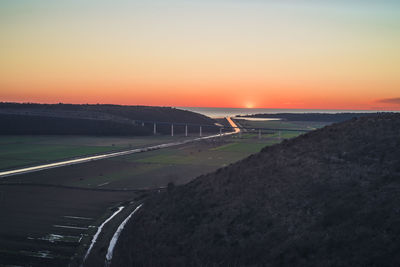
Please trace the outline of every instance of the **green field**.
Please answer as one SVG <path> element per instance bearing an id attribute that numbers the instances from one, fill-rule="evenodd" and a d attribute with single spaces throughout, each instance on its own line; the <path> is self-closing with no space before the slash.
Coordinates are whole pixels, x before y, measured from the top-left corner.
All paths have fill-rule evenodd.
<path id="1" fill-rule="evenodd" d="M 122 137 L 69 136 L 42 136 L 0 136 L 0 170 L 12 169 L 20 167 L 29 166 L 89 155 L 108 152 L 141 147 L 169 142 L 182 139 L 182 136 L 174 136 Z M 255 141 L 258 137 L 258 131 L 247 130 L 243 132 L 240 141 L 237 137 L 229 138 L 224 138 L 234 142 L 239 142 L 242 144 L 231 145 L 219 151 L 232 152 L 240 152 L 244 153 L 242 156 L 257 152 L 265 145 L 276 143 L 275 139 L 284 139 L 296 137 L 304 132 L 288 131 L 277 132 L 265 130 L 262 131 L 262 137 L 263 141 Z M 237 120 L 244 127 L 264 128 L 311 129 L 321 127 L 322 123 L 308 122 L 263 121 Z M 179 156 L 167 153 L 156 157 L 152 161 L 162 163 L 174 163 L 178 161 L 182 161 L 189 163 L 197 160 L 189 155 L 182 160 Z"/>
<path id="2" fill-rule="evenodd" d="M 330 123 L 320 122 L 315 122 L 309 121 L 305 122 L 299 121 L 294 121 L 274 120 L 258 121 L 239 119 L 235 119 L 235 122 L 238 122 L 241 126 L 246 127 L 262 128 L 281 129 L 289 129 L 308 130 L 312 130 L 326 126 L 326 125 Z"/>
<path id="3" fill-rule="evenodd" d="M 285 139 L 292 138 L 304 133 L 300 131 L 282 131 L 278 132 L 263 130 L 260 137 L 257 131 L 248 130 L 237 135 L 200 141 L 174 147 L 134 154 L 43 171 L 3 178 L 1 182 L 49 184 L 56 185 L 104 189 L 141 189 L 162 187 L 171 182 L 178 184 L 184 184 L 198 176 L 218 169 L 260 151 L 264 147 L 278 143 Z M 182 140 L 182 136 L 122 137 L 55 136 L 0 136 L 0 169 L 14 168 L 81 156 L 165 143 L 178 140 Z M 272 128 L 280 125 L 287 128 L 304 128 L 309 127 L 310 123 L 302 125 L 294 124 L 290 122 L 266 121 L 248 121 L 240 120 L 241 124 L 250 127 L 267 127 Z"/>
<path id="4" fill-rule="evenodd" d="M 247 132 L 237 135 L 200 141 L 168 148 L 84 163 L 2 178 L 0 182 L 0 207 L 3 203 L 9 216 L 0 223 L 2 227 L 0 234 L 0 264 L 17 265 L 27 261 L 33 266 L 53 265 L 66 266 L 72 257 L 75 263 L 71 266 L 79 266 L 79 259 L 86 250 L 95 230 L 91 225 L 99 225 L 110 213 L 110 208 L 128 202 L 126 212 L 118 216 L 107 225 L 96 246 L 91 261 L 100 260 L 100 265 L 105 261 L 97 255 L 104 255 L 106 247 L 117 226 L 135 206 L 136 201 L 130 202 L 136 194 L 127 190 L 146 189 L 156 189 L 164 187 L 171 182 L 178 185 L 188 183 L 197 177 L 214 171 L 246 157 L 261 150 L 263 147 L 275 144 L 286 138 L 299 134 L 295 132 L 281 132 L 281 138 L 272 132 L 263 132 L 260 140 L 258 133 Z M 68 136 L 0 136 L 0 168 L 8 168 L 52 161 L 84 155 L 171 142 L 183 138 L 163 136 L 136 138 Z M 68 238 L 51 243 L 51 235 L 59 235 Z M 91 221 L 71 219 L 70 215 L 75 216 L 90 217 Z M 83 227 L 80 230 L 54 227 L 60 225 Z M 47 250 L 52 258 L 43 258 L 41 253 Z M 26 227 L 26 221 L 32 222 Z"/>
<path id="5" fill-rule="evenodd" d="M 215 148 L 214 151 L 234 152 L 251 153 L 256 153 L 258 152 L 267 145 L 271 145 L 279 142 L 276 140 L 272 140 L 268 142 L 256 143 L 235 142 L 220 146 Z"/>
<path id="6" fill-rule="evenodd" d="M 258 130 L 254 132 L 248 131 L 241 134 L 227 137 L 201 141 L 170 148 L 134 154 L 92 162 L 21 175 L 4 178 L 2 182 L 34 183 L 81 187 L 105 189 L 109 188 L 116 189 L 130 189 L 155 188 L 164 186 L 171 181 L 177 184 L 187 183 L 198 176 L 218 169 L 260 151 L 263 147 L 278 143 L 284 139 L 291 138 L 303 133 L 295 131 L 263 131 L 259 140 Z M 153 137 L 137 138 L 69 136 L 65 137 L 55 136 L 33 136 L 29 137 L 0 137 L 0 158 L 4 159 L 1 166 L 18 166 L 50 161 L 77 156 L 130 148 L 140 147 L 174 141 L 183 137 L 157 136 Z M 253 126 L 276 126 L 277 121 L 241 121 L 241 123 Z M 296 127 L 286 123 L 286 127 Z"/>
<path id="7" fill-rule="evenodd" d="M 160 187 L 164 186 L 169 182 L 173 182 L 177 184 L 185 183 L 202 174 L 208 173 L 241 159 L 249 155 L 258 151 L 263 147 L 271 143 L 271 141 L 260 142 L 259 140 L 241 139 L 225 141 L 216 139 L 217 140 L 202 141 L 170 148 L 129 155 L 75 165 L 62 167 L 48 170 L 15 176 L 6 177 L 2 179 L 3 182 L 48 184 L 68 186 L 73 186 L 95 188 L 131 189 Z"/>
<path id="8" fill-rule="evenodd" d="M 164 143 L 175 140 L 179 137 L 160 136 L 152 137 L 101 137 L 79 136 L 0 136 L 0 170 L 9 169 L 33 165 L 88 155 L 114 151 Z"/>
<path id="9" fill-rule="evenodd" d="M 265 146 L 277 143 L 281 140 L 271 135 L 264 135 L 259 140 L 257 134 L 246 133 L 240 139 L 238 135 L 234 136 L 201 141 L 170 148 L 145 152 L 75 165 L 15 176 L 3 178 L 2 182 L 47 184 L 80 187 L 104 189 L 137 189 L 162 187 L 171 182 L 178 184 L 183 184 L 188 182 L 200 175 L 214 171 L 259 151 Z M 151 144 L 170 141 L 177 139 L 155 137 L 138 139 L 128 138 L 118 138 L 58 137 L 31 137 L 24 140 L 9 139 L 15 143 L 3 145 L 2 153 L 12 162 L 4 162 L 9 165 L 16 162 L 17 157 L 11 158 L 8 154 L 12 153 L 29 163 L 64 158 L 68 150 L 71 156 L 95 151 L 100 152 L 116 149 L 145 146 Z M 30 152 L 25 154 L 23 148 L 25 144 L 21 141 L 26 142 L 26 150 Z M 69 145 L 60 146 L 60 142 Z M 82 146 L 73 145 L 78 143 Z"/>
<path id="10" fill-rule="evenodd" d="M 0 145 L 0 169 L 12 168 L 27 165 L 31 165 L 51 161 L 68 158 L 99 153 L 112 151 L 117 149 L 116 147 L 96 146 L 86 146 L 64 145 L 31 144 L 18 143 L 20 144 L 4 144 Z"/>
<path id="11" fill-rule="evenodd" d="M 261 133 L 261 139 L 277 139 L 279 143 L 283 139 L 288 139 L 296 137 L 309 131 L 317 129 L 325 126 L 330 123 L 320 122 L 315 122 L 309 121 L 305 122 L 299 121 L 268 120 L 262 121 L 258 121 L 239 119 L 235 119 L 235 123 L 236 122 L 243 127 L 248 128 L 262 128 Z M 258 138 L 259 130 L 255 129 L 246 129 L 242 134 L 242 138 Z M 278 131 L 273 129 L 288 129 Z"/>

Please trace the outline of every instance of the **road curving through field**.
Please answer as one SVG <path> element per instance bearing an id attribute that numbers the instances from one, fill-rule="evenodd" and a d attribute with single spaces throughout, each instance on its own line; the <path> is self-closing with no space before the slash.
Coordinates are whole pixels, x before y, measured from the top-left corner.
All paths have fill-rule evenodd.
<path id="1" fill-rule="evenodd" d="M 152 146 L 140 148 L 118 152 L 109 153 L 98 155 L 79 158 L 57 162 L 53 163 L 45 164 L 29 167 L 21 168 L 13 170 L 5 171 L 0 172 L 0 178 L 22 174 L 40 171 L 59 167 L 68 166 L 82 163 L 104 159 L 120 156 L 160 149 L 171 147 L 188 143 L 193 142 L 214 138 L 226 136 L 239 133 L 240 130 L 230 117 L 226 118 L 232 127 L 233 127 L 234 131 L 225 133 L 218 134 L 186 140 L 174 142 Z"/>

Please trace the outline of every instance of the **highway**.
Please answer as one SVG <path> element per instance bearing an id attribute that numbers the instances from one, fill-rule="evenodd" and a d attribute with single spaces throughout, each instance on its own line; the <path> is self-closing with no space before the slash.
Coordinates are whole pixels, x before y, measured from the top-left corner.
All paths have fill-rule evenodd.
<path id="1" fill-rule="evenodd" d="M 239 133 L 241 131 L 239 127 L 237 125 L 231 118 L 232 117 L 226 117 L 227 120 L 233 128 L 234 130 L 235 131 L 231 134 Z"/>
<path id="2" fill-rule="evenodd" d="M 191 139 L 174 142 L 152 146 L 134 149 L 119 152 L 107 153 L 99 155 L 85 157 L 45 164 L 29 167 L 22 168 L 6 171 L 0 172 L 0 178 L 22 174 L 40 171 L 54 168 L 66 166 L 88 162 L 98 160 L 110 158 L 120 156 L 143 152 L 176 146 L 192 142 L 200 141 L 202 140 L 219 137 L 231 135 L 240 132 L 240 130 L 230 117 L 227 117 L 228 122 L 230 123 L 234 130 L 233 132 L 230 132 Z"/>

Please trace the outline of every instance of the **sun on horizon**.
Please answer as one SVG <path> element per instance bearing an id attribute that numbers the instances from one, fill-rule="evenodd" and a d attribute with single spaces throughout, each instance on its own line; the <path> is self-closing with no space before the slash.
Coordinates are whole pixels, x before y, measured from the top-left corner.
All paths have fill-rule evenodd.
<path id="1" fill-rule="evenodd" d="M 251 109 L 255 107 L 255 105 L 251 102 L 246 102 L 244 105 L 245 108 Z"/>
<path id="2" fill-rule="evenodd" d="M 0 54 L 0 101 L 54 103 L 110 103 L 130 105 L 177 106 L 260 107 L 316 109 L 400 110 L 400 34 L 400 1 L 333 1 L 276 1 L 246 1 L 242 0 L 200 1 L 167 0 L 163 1 L 58 1 L 42 0 L 33 2 L 26 0 L 17 1 L 7 0 L 0 2 L 0 30 L 2 35 Z M 257 99 L 257 105 L 243 102 L 248 98 Z"/>

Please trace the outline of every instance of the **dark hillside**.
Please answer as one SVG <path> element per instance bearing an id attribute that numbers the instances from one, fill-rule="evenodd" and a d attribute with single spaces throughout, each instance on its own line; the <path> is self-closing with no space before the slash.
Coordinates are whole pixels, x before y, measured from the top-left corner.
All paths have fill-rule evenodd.
<path id="1" fill-rule="evenodd" d="M 171 123 L 187 123 L 207 125 L 214 125 L 215 121 L 210 118 L 200 114 L 168 107 L 131 106 L 109 105 L 42 104 L 35 104 L 27 103 L 23 104 L 15 103 L 0 103 L 0 122 L 4 125 L 0 129 L 0 134 L 80 134 L 113 135 L 148 135 L 153 133 L 153 123 L 145 123 L 142 128 L 142 121 L 153 121 Z M 170 124 L 161 124 L 157 125 L 157 132 L 163 134 L 170 134 Z M 218 132 L 217 127 L 203 127 L 203 132 Z M 175 125 L 174 130 L 175 133 L 184 133 L 184 126 Z M 189 132 L 199 132 L 198 126 L 189 126 Z"/>
<path id="2" fill-rule="evenodd" d="M 155 195 L 146 201 L 142 208 L 129 223 L 122 234 L 113 259 L 113 266 L 400 266 L 400 114 L 381 114 L 377 116 L 356 119 L 324 128 L 264 149 L 259 153 L 209 175 L 203 176 L 184 186 L 169 187 L 168 192 Z"/>
<path id="3" fill-rule="evenodd" d="M 64 118 L 40 116 L 23 115 L 3 114 L 0 113 L 0 125 L 5 126 L 0 129 L 0 134 L 9 135 L 17 134 L 38 135 L 97 135 L 101 136 L 114 135 L 134 135 L 141 136 L 153 134 L 152 130 L 146 127 L 142 127 L 137 125 L 119 123 L 114 121 L 106 120 L 83 119 L 75 118 Z"/>

